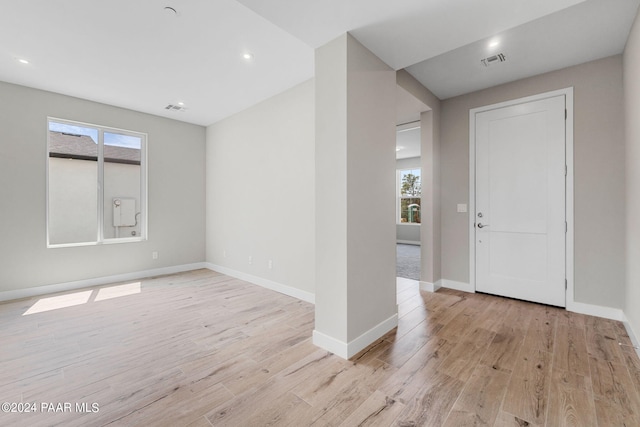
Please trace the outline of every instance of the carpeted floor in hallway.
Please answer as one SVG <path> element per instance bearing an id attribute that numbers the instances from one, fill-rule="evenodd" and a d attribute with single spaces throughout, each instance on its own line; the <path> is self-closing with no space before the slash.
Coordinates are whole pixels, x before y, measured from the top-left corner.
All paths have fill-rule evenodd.
<path id="1" fill-rule="evenodd" d="M 397 274 L 396 272 L 397 277 L 401 277 L 416 280 L 420 280 L 420 246 L 405 244 L 397 244 L 397 262 L 396 266 Z"/>

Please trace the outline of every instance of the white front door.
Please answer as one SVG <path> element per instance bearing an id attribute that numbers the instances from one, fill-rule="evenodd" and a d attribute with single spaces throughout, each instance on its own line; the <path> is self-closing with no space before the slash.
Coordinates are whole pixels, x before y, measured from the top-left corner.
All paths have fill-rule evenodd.
<path id="1" fill-rule="evenodd" d="M 565 182 L 566 178 L 565 143 L 565 95 L 549 98 L 477 113 L 475 117 L 476 190 L 475 199 L 475 275 L 477 291 L 558 306 L 565 306 L 565 261 L 566 235 Z"/>

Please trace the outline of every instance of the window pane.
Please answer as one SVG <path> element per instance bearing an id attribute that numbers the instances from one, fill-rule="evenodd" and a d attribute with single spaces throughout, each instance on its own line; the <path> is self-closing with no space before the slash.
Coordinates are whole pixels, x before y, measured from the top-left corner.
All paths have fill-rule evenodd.
<path id="1" fill-rule="evenodd" d="M 47 179 L 48 191 L 48 245 L 101 243 L 106 239 L 129 238 L 138 241 L 146 238 L 145 210 L 146 179 L 144 159 L 146 136 L 137 132 L 115 131 L 96 125 L 87 125 L 49 118 L 48 147 L 48 163 L 49 171 Z"/>
<path id="2" fill-rule="evenodd" d="M 103 232 L 105 239 L 137 237 L 141 235 L 141 177 L 142 141 L 140 137 L 110 132 L 104 132 L 104 228 Z"/>
<path id="3" fill-rule="evenodd" d="M 70 125 L 50 121 L 49 125 L 48 190 L 49 203 L 48 210 L 49 244 L 61 244 L 95 242 L 97 238 L 98 222 L 97 167 L 98 147 L 98 129 Z"/>
<path id="4" fill-rule="evenodd" d="M 421 215 L 420 208 L 421 198 L 402 198 L 400 201 L 400 223 L 421 223 Z"/>
<path id="5" fill-rule="evenodd" d="M 401 171 L 400 178 L 400 192 L 401 196 L 415 196 L 419 197 L 421 194 L 421 178 L 420 169 L 415 169 L 413 170 L 405 170 Z"/>

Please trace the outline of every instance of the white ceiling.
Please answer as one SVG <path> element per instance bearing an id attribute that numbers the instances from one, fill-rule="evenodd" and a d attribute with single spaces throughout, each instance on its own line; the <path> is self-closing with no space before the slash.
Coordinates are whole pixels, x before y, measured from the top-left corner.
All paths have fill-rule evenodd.
<path id="1" fill-rule="evenodd" d="M 76 0 L 0 0 L 0 80 L 61 93 L 202 125 L 207 125 L 244 109 L 310 78 L 313 74 L 313 49 L 234 0 L 120 0 L 98 1 Z M 183 102 L 188 110 L 181 112 L 163 110 L 167 104 Z M 178 12 L 178 16 L 171 16 L 163 10 L 165 6 L 173 6 Z M 242 56 L 246 50 L 254 54 L 254 60 L 248 63 Z M 26 66 L 17 62 L 15 58 L 24 58 L 32 62 Z"/>
<path id="2" fill-rule="evenodd" d="M 580 3 L 585 0 L 415 0 L 330 0 L 316 1 L 284 0 L 238 0 L 242 3 L 314 48 L 321 46 L 341 34 L 348 31 L 380 58 L 395 69 L 400 69 L 424 60 L 570 6 Z"/>
<path id="3" fill-rule="evenodd" d="M 590 0 L 478 41 L 411 66 L 406 69 L 438 97 L 444 99 L 527 77 L 613 55 L 622 52 L 638 6 L 639 0 Z M 481 59 L 501 52 L 507 57 L 505 62 L 487 67 L 481 64 Z M 488 43 L 495 40 L 499 42 L 498 46 L 491 48 Z"/>
<path id="4" fill-rule="evenodd" d="M 408 70 L 437 95 L 443 98 L 538 73 L 621 52 L 640 0 L 399 0 L 392 2 L 385 0 L 238 0 L 135 0 L 88 1 L 84 0 L 0 0 L 0 80 L 57 92 L 198 124 L 207 125 L 240 111 L 313 76 L 313 49 L 347 31 L 395 69 L 412 66 Z M 499 34 L 508 61 L 500 66 L 478 71 L 479 60 L 486 54 L 486 40 Z M 167 111 L 163 107 L 183 101 L 188 109 L 184 112 Z M 165 6 L 175 7 L 179 16 L 171 16 L 163 10 Z M 253 53 L 254 60 L 248 63 L 241 56 L 247 51 Z M 28 59 L 30 64 L 19 64 L 18 58 Z"/>

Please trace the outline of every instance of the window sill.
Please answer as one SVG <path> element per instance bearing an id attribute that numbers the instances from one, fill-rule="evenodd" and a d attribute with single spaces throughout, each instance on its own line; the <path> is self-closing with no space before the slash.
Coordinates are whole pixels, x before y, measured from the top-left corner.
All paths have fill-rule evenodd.
<path id="1" fill-rule="evenodd" d="M 51 244 L 47 244 L 47 249 L 65 248 L 74 247 L 85 247 L 89 246 L 110 245 L 116 244 L 129 243 L 142 242 L 148 239 L 141 237 L 130 237 L 132 238 L 106 239 L 101 242 L 85 242 L 71 243 Z"/>

